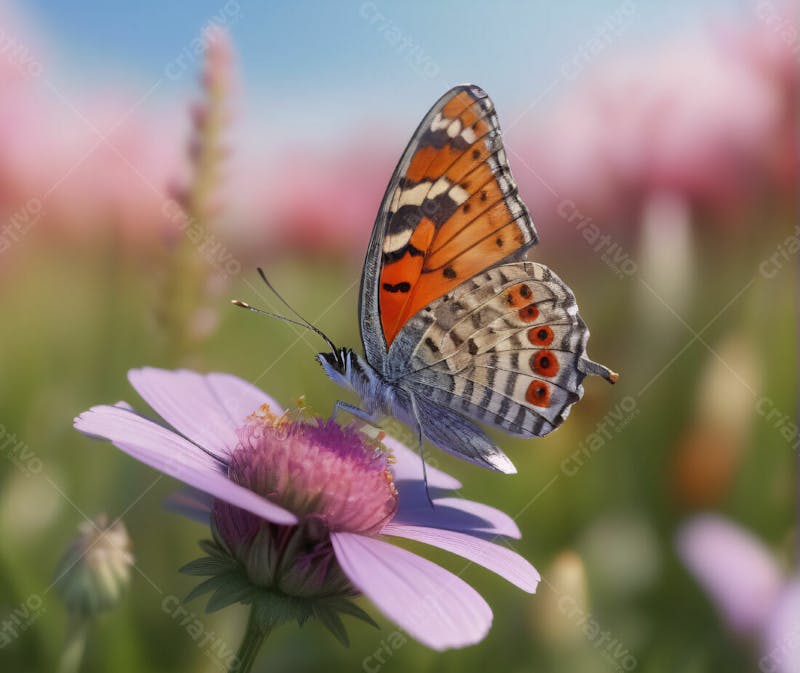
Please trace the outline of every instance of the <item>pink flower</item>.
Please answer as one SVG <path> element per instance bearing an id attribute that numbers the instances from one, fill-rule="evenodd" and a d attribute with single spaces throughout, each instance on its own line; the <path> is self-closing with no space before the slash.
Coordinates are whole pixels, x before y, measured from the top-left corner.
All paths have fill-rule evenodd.
<path id="1" fill-rule="evenodd" d="M 482 640 L 490 626 L 493 614 L 484 599 L 458 576 L 411 552 L 388 543 L 387 537 L 403 537 L 440 547 L 486 567 L 528 592 L 534 592 L 540 576 L 528 562 L 507 548 L 486 540 L 488 536 L 520 537 L 519 528 L 506 514 L 483 504 L 446 495 L 461 484 L 432 466 L 427 469 L 435 509 L 429 506 L 421 478 L 421 463 L 417 454 L 390 437 L 383 442 L 390 454 L 352 427 L 340 427 L 334 422 L 293 420 L 291 412 L 283 415 L 277 403 L 253 385 L 231 375 L 145 369 L 130 371 L 129 378 L 136 390 L 174 430 L 142 417 L 125 404 L 95 407 L 77 417 L 74 427 L 88 435 L 112 441 L 119 449 L 212 497 L 185 494 L 177 500 L 183 512 L 210 521 L 215 535 L 214 565 L 237 563 L 251 584 L 276 595 L 318 600 L 363 593 L 388 617 L 421 642 L 437 650 L 466 646 Z M 205 560 L 191 567 L 189 571 L 209 565 Z"/>
<path id="2" fill-rule="evenodd" d="M 696 518 L 683 526 L 678 537 L 678 551 L 684 562 L 718 607 L 723 618 L 734 632 L 745 635 L 755 633 L 765 621 L 773 606 L 781 585 L 782 580 L 777 564 L 765 546 L 748 532 L 720 517 L 712 515 L 704 515 Z"/>
<path id="3" fill-rule="evenodd" d="M 748 531 L 720 516 L 708 514 L 696 517 L 682 526 L 677 539 L 677 551 L 687 567 L 707 593 L 726 624 L 738 636 L 757 639 L 760 646 L 759 668 L 766 673 L 800 673 L 800 577 L 785 577 L 773 553 L 759 540 Z"/>
<path id="4" fill-rule="evenodd" d="M 351 255 L 355 249 L 360 255 L 369 238 L 371 226 L 380 206 L 381 197 L 392 172 L 394 159 L 391 153 L 371 146 L 369 151 L 354 149 L 330 153 L 313 150 L 292 149 L 292 161 L 282 163 L 273 178 L 273 188 L 264 194 L 265 199 L 262 229 L 285 246 L 300 250 Z M 352 144 L 357 145 L 358 141 L 353 139 Z"/>
<path id="5" fill-rule="evenodd" d="M 528 115 L 518 127 L 509 127 L 511 162 L 522 194 L 540 224 L 551 221 L 554 234 L 571 231 L 581 220 L 569 220 L 558 207 L 565 199 L 575 203 L 579 211 L 603 228 L 640 222 L 641 209 L 652 193 L 669 192 L 686 201 L 694 211 L 711 215 L 713 221 L 728 224 L 742 220 L 759 198 L 772 197 L 776 191 L 790 198 L 795 192 L 784 191 L 796 160 L 797 147 L 792 133 L 796 125 L 796 61 L 791 79 L 785 76 L 787 60 L 759 59 L 746 53 L 748 41 L 765 31 L 755 18 L 738 26 L 736 45 L 716 33 L 699 37 L 675 36 L 624 58 L 605 59 L 587 69 L 554 107 L 540 116 Z M 767 37 L 775 44 L 780 38 L 774 34 Z M 526 170 L 523 160 L 534 170 Z"/>
<path id="6" fill-rule="evenodd" d="M 792 582 L 788 583 L 778 599 L 766 625 L 763 639 L 762 656 L 759 661 L 760 670 L 766 673 L 800 673 L 800 578 L 795 578 Z"/>

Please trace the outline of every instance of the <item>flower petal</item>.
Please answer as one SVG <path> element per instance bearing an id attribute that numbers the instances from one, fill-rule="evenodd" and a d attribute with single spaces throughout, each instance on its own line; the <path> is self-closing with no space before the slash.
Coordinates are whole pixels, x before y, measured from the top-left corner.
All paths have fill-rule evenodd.
<path id="1" fill-rule="evenodd" d="M 773 612 L 769 617 L 763 637 L 762 651 L 763 655 L 759 661 L 759 667 L 761 671 L 779 673 L 800 673 L 800 607 L 800 578 L 796 578 L 786 585 L 777 601 Z"/>
<path id="2" fill-rule="evenodd" d="M 393 437 L 386 435 L 383 440 L 383 444 L 393 452 L 396 462 L 393 466 L 395 481 L 423 481 L 422 460 L 418 452 L 412 450 Z M 427 463 L 427 474 L 429 487 L 450 490 L 461 489 L 461 483 L 453 477 Z"/>
<path id="3" fill-rule="evenodd" d="M 331 534 L 334 551 L 342 568 L 354 585 L 364 593 L 383 613 L 420 642 L 436 650 L 462 647 L 476 643 L 486 636 L 492 621 L 492 612 L 485 600 L 471 587 L 452 573 L 417 555 L 381 540 L 350 533 Z"/>
<path id="4" fill-rule="evenodd" d="M 740 634 L 753 634 L 759 630 L 773 611 L 782 581 L 777 563 L 763 543 L 739 526 L 719 516 L 703 515 L 695 518 L 682 526 L 678 534 L 677 545 L 679 554 L 690 571 L 705 590 L 731 629 Z"/>
<path id="5" fill-rule="evenodd" d="M 380 533 L 385 535 L 398 536 L 432 545 L 461 556 L 494 572 L 528 593 L 534 593 L 540 580 L 540 575 L 532 565 L 520 555 L 506 547 L 465 533 L 418 526 L 411 526 L 389 522 Z"/>
<path id="6" fill-rule="evenodd" d="M 521 533 L 515 521 L 508 515 L 500 510 L 485 504 L 460 498 L 448 497 L 434 497 L 434 508 L 428 502 L 423 483 L 417 482 L 399 482 L 396 484 L 399 494 L 399 509 L 393 520 L 397 523 L 473 533 L 504 536 L 517 539 L 521 538 Z"/>
<path id="7" fill-rule="evenodd" d="M 297 522 L 297 518 L 291 513 L 256 494 L 230 481 L 224 473 L 224 466 L 193 444 L 174 432 L 136 414 L 116 406 L 97 406 L 80 415 L 74 422 L 76 429 L 90 436 L 110 440 L 120 449 L 142 462 L 193 487 L 253 513 L 271 522 L 290 525 Z"/>
<path id="8" fill-rule="evenodd" d="M 271 398 L 254 386 L 239 378 L 226 374 L 214 374 L 204 375 L 188 370 L 171 371 L 148 367 L 129 371 L 128 377 L 132 385 L 146 402 L 169 424 L 186 437 L 225 461 L 237 442 L 236 430 L 249 414 L 266 402 L 279 414 L 281 408 Z"/>
<path id="9" fill-rule="evenodd" d="M 264 404 L 268 404 L 273 413 L 279 416 L 283 411 L 282 406 L 255 385 L 239 377 L 226 373 L 213 372 L 206 375 L 205 379 L 210 391 L 222 405 L 235 427 L 239 427 L 250 414 Z"/>

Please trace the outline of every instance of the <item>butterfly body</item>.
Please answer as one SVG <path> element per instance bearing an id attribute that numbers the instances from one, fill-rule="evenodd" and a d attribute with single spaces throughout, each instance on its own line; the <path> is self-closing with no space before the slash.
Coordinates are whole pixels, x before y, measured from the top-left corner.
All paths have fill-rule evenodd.
<path id="1" fill-rule="evenodd" d="M 399 401 L 401 394 L 399 389 L 381 376 L 366 360 L 351 349 L 339 349 L 338 356 L 330 353 L 319 353 L 317 358 L 329 378 L 342 387 L 354 391 L 362 401 L 365 409 L 359 409 L 365 417 L 374 422 L 387 415 L 398 416 L 398 411 L 406 406 Z M 339 406 L 355 412 L 353 408 L 340 402 Z"/>
<path id="2" fill-rule="evenodd" d="M 342 387 L 353 391 L 361 398 L 364 409 L 340 401 L 336 403 L 335 411 L 343 410 L 371 424 L 379 424 L 383 417 L 391 416 L 419 432 L 440 448 L 479 465 L 507 473 L 516 473 L 514 465 L 488 438 L 479 428 L 464 418 L 439 405 L 430 403 L 420 392 L 398 380 L 391 381 L 385 378 L 362 357 L 350 349 L 339 349 L 333 352 L 317 354 L 317 359 L 330 379 Z"/>
<path id="3" fill-rule="evenodd" d="M 494 107 L 487 95 L 475 85 L 462 85 L 446 93 L 426 114 L 399 162 L 385 194 L 368 247 L 362 277 L 359 310 L 363 357 L 351 350 L 337 348 L 316 357 L 329 377 L 341 386 L 354 390 L 363 402 L 363 409 L 339 401 L 336 406 L 372 423 L 387 414 L 405 423 L 438 447 L 481 466 L 508 473 L 516 471 L 510 460 L 475 423 L 480 422 L 520 437 L 544 436 L 559 426 L 583 393 L 582 382 L 587 374 L 597 374 L 614 383 L 616 374 L 589 359 L 585 351 L 589 335 L 570 288 L 546 266 L 527 260 L 527 253 L 539 238 L 511 175 Z"/>

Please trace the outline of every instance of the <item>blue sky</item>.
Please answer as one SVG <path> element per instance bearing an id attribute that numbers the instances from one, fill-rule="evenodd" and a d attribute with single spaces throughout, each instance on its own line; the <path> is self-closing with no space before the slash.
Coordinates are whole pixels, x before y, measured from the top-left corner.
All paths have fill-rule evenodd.
<path id="1" fill-rule="evenodd" d="M 257 2 L 250 0 L 206 0 L 178 3 L 139 0 L 135 2 L 77 3 L 35 0 L 24 5 L 27 14 L 45 38 L 56 75 L 72 87 L 99 88 L 125 83 L 126 89 L 143 92 L 161 78 L 154 102 L 186 95 L 195 88 L 194 65 L 173 78 L 164 77 L 165 69 L 185 52 L 207 22 L 216 17 L 229 25 L 236 47 L 240 78 L 251 115 L 259 111 L 288 128 L 303 126 L 312 134 L 324 134 L 350 120 L 356 122 L 388 114 L 397 120 L 420 116 L 442 92 L 457 82 L 472 81 L 486 88 L 501 109 L 522 110 L 561 75 L 565 63 L 573 62 L 604 29 L 611 39 L 601 39 L 603 56 L 648 44 L 670 33 L 697 30 L 721 10 L 752 12 L 745 0 L 673 0 L 669 2 L 633 0 L 551 2 L 388 2 L 381 0 L 282 2 Z"/>

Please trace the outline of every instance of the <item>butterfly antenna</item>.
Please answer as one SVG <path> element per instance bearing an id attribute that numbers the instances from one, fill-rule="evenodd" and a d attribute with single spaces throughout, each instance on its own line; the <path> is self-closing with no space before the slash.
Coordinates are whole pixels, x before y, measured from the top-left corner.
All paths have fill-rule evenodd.
<path id="1" fill-rule="evenodd" d="M 320 330 L 306 321 L 297 321 L 278 314 L 266 311 L 252 306 L 241 300 L 235 299 L 230 301 L 232 304 L 250 311 L 256 313 L 278 319 L 284 322 L 308 329 L 314 332 L 323 338 L 333 351 L 337 349 L 328 337 Z"/>
<path id="2" fill-rule="evenodd" d="M 288 310 L 293 314 L 307 327 L 322 337 L 334 352 L 336 351 L 336 347 L 333 343 L 322 331 L 307 320 L 296 310 L 291 306 L 275 288 L 269 280 L 261 267 L 258 267 L 257 270 L 262 280 L 271 291 Z"/>

